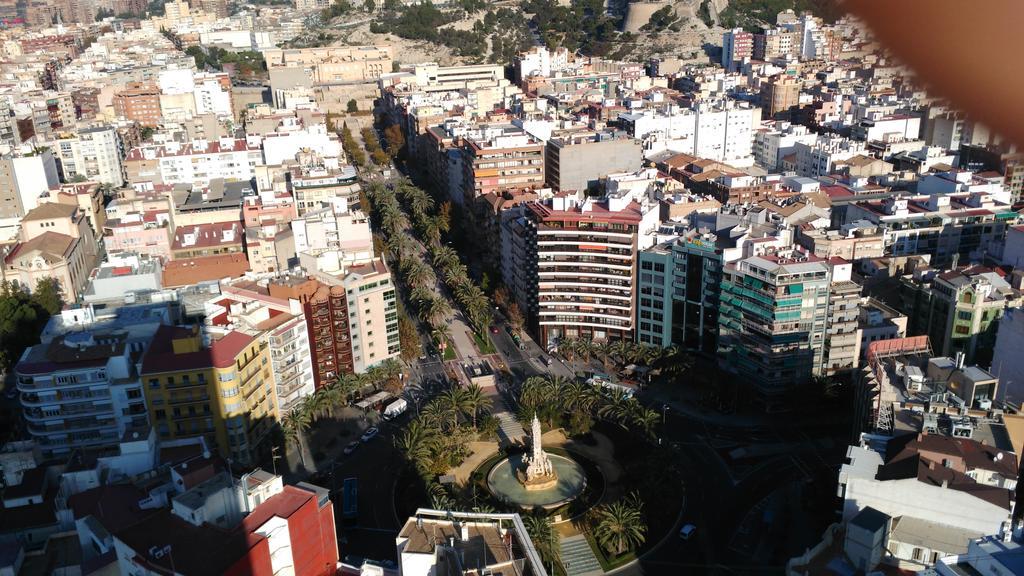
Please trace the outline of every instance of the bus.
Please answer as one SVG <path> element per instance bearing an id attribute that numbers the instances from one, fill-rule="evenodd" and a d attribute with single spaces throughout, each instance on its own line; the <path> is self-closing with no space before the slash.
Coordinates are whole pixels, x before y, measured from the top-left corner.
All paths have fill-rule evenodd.
<path id="1" fill-rule="evenodd" d="M 353 477 L 351 478 L 346 478 L 343 483 L 342 498 L 342 520 L 354 522 L 357 518 L 358 512 L 358 479 Z"/>

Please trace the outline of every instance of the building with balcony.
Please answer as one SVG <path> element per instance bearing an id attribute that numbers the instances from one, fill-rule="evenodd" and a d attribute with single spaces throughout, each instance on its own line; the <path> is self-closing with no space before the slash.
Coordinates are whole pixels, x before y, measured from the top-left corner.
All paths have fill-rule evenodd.
<path id="1" fill-rule="evenodd" d="M 719 353 L 722 364 L 752 384 L 767 403 L 809 380 L 814 375 L 824 375 L 855 366 L 857 358 L 856 309 L 857 291 L 850 279 L 853 267 L 845 261 L 826 261 L 799 250 L 786 249 L 738 260 L 724 267 L 719 323 L 720 337 Z"/>
<path id="2" fill-rule="evenodd" d="M 304 312 L 309 333 L 309 345 L 313 368 L 315 386 L 319 388 L 332 383 L 343 374 L 365 372 L 370 368 L 400 354 L 396 295 L 390 272 L 381 258 L 367 263 L 349 267 L 343 276 L 316 274 L 308 278 L 282 277 L 271 280 L 268 285 L 269 294 L 276 298 L 297 300 Z"/>
<path id="3" fill-rule="evenodd" d="M 241 463 L 251 463 L 258 460 L 263 452 L 269 453 L 270 434 L 279 416 L 274 375 L 268 341 L 233 330 L 215 340 L 197 327 L 161 326 L 142 360 L 141 375 L 151 422 L 161 439 L 203 436 L 209 446 L 216 446 L 222 456 Z"/>
<path id="4" fill-rule="evenodd" d="M 526 295 L 528 323 L 542 346 L 554 345 L 561 338 L 578 338 L 604 342 L 618 340 L 633 340 L 635 336 L 636 300 L 635 280 L 639 237 L 644 222 L 657 224 L 657 207 L 652 209 L 628 194 L 597 200 L 562 193 L 547 201 L 526 204 L 520 237 L 509 238 L 510 242 L 523 244 L 526 255 L 526 273 L 517 279 L 522 284 L 514 287 L 513 292 Z"/>
<path id="5" fill-rule="evenodd" d="M 267 282 L 255 282 L 248 280 L 239 280 L 234 282 L 221 284 L 221 295 L 211 299 L 205 304 L 207 329 L 214 333 L 221 333 L 233 329 L 266 341 L 269 346 L 279 410 L 283 414 L 289 412 L 304 398 L 315 391 L 314 373 L 307 326 L 302 304 L 296 300 L 271 297 Z"/>
<path id="6" fill-rule="evenodd" d="M 78 177 L 119 187 L 124 183 L 124 179 L 121 158 L 121 143 L 116 130 L 113 126 L 97 126 L 80 130 L 74 133 L 62 134 L 48 144 L 56 153 L 59 166 L 64 182 Z"/>
<path id="7" fill-rule="evenodd" d="M 541 188 L 544 184 L 544 144 L 520 129 L 510 125 L 501 127 L 489 127 L 480 134 L 467 135 L 461 154 L 463 171 L 462 196 L 463 201 L 470 201 L 485 194 L 510 189 Z M 456 191 L 450 191 L 453 197 L 458 201 Z"/>
<path id="8" fill-rule="evenodd" d="M 885 250 L 893 256 L 930 255 L 933 265 L 950 265 L 956 259 L 960 261 L 979 261 L 987 254 L 997 254 L 1009 228 L 1019 221 L 1020 216 L 1010 205 L 998 202 L 987 193 L 952 193 L 895 197 L 879 200 L 867 200 L 849 204 L 845 210 L 844 223 L 849 224 L 859 221 L 874 224 L 882 231 Z"/>
<path id="9" fill-rule="evenodd" d="M 65 456 L 78 449 L 110 449 L 116 447 L 127 430 L 145 427 L 149 422 L 137 364 L 160 325 L 173 320 L 171 309 L 165 304 L 120 309 L 111 317 L 97 318 L 91 308 L 71 309 L 52 317 L 40 336 L 41 343 L 27 349 L 16 363 L 14 371 L 28 431 L 45 457 Z"/>
<path id="10" fill-rule="evenodd" d="M 909 317 L 908 335 L 927 335 L 936 354 L 952 356 L 962 352 L 967 363 L 985 365 L 991 362 L 996 345 L 1000 320 L 1006 311 L 1024 305 L 1024 294 L 1008 282 L 1001 270 L 995 270 L 982 266 L 971 266 L 942 271 L 930 268 L 920 269 L 900 279 L 900 308 Z"/>

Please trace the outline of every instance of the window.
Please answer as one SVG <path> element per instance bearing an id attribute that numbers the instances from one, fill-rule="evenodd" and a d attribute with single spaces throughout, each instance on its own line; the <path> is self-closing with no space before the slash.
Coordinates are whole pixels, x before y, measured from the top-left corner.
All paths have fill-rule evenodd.
<path id="1" fill-rule="evenodd" d="M 158 420 L 162 420 L 166 419 L 166 414 L 165 410 L 161 409 L 159 409 L 155 411 L 155 418 Z"/>
<path id="2" fill-rule="evenodd" d="M 158 379 L 152 378 L 149 381 L 149 385 L 151 389 L 156 389 L 160 388 L 160 383 Z"/>

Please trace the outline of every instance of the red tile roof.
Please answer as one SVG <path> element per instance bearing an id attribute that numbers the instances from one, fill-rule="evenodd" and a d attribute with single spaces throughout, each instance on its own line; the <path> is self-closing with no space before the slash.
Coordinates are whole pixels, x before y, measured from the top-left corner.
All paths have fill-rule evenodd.
<path id="1" fill-rule="evenodd" d="M 174 354 L 173 343 L 175 339 L 192 337 L 193 332 L 190 328 L 175 326 L 160 326 L 143 359 L 142 374 L 148 374 L 208 368 L 227 368 L 233 365 L 238 354 L 254 340 L 251 336 L 234 331 L 211 343 L 209 347 L 198 351 Z"/>
<path id="2" fill-rule="evenodd" d="M 171 261 L 166 264 L 163 275 L 163 285 L 168 288 L 192 285 L 205 281 L 218 280 L 228 277 L 239 277 L 249 270 L 249 263 L 244 253 L 227 254 L 192 258 Z"/>

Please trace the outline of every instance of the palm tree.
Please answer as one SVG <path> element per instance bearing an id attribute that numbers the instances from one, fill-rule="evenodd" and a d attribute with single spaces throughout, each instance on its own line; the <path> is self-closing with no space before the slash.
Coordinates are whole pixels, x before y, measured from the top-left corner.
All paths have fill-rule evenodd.
<path id="1" fill-rule="evenodd" d="M 436 329 L 442 325 L 446 325 L 446 322 L 451 313 L 451 309 L 445 301 L 440 298 L 433 298 L 424 302 L 420 312 L 420 319 L 425 323 Z"/>
<path id="2" fill-rule="evenodd" d="M 467 389 L 457 386 L 453 386 L 437 397 L 443 411 L 448 414 L 452 419 L 452 430 L 458 429 L 458 424 L 459 416 L 463 414 L 469 414 L 472 407 L 472 403 L 467 393 Z"/>
<path id="3" fill-rule="evenodd" d="M 302 443 L 302 435 L 308 428 L 310 424 L 310 416 L 301 407 L 292 410 L 286 415 L 283 421 L 283 430 L 286 446 L 292 443 L 295 444 L 298 450 L 301 464 L 305 466 Z"/>
<path id="4" fill-rule="evenodd" d="M 431 337 L 443 357 L 451 339 L 452 335 L 450 327 L 447 323 L 443 323 L 437 326 L 433 326 L 431 330 Z"/>
<path id="5" fill-rule="evenodd" d="M 631 499 L 625 499 L 599 507 L 596 511 L 597 523 L 594 529 L 594 535 L 598 542 L 608 551 L 617 556 L 635 548 L 644 543 L 647 529 L 642 517 L 640 510 Z"/>
<path id="6" fill-rule="evenodd" d="M 548 517 L 539 515 L 525 515 L 522 519 L 525 527 L 535 547 L 542 557 L 551 567 L 551 574 L 557 573 L 554 567 L 555 562 L 561 565 L 560 535 L 554 528 Z"/>
<path id="7" fill-rule="evenodd" d="M 404 278 L 407 284 L 414 287 L 424 285 L 431 285 L 437 280 L 432 270 L 420 260 L 416 259 L 412 259 L 406 261 L 402 267 Z"/>
<path id="8" fill-rule="evenodd" d="M 410 422 L 401 435 L 396 438 L 395 445 L 418 470 L 429 470 L 429 461 L 435 441 L 435 432 L 429 428 L 419 419 L 415 419 Z"/>
<path id="9" fill-rule="evenodd" d="M 642 432 L 649 438 L 655 438 L 658 426 L 662 424 L 662 414 L 655 410 L 647 409 L 642 409 L 633 415 L 632 424 L 635 428 Z"/>
<path id="10" fill-rule="evenodd" d="M 464 399 L 468 409 L 467 414 L 471 417 L 474 430 L 477 428 L 477 419 L 478 415 L 488 412 L 492 405 L 492 400 L 483 393 L 479 385 L 473 383 L 464 389 L 465 398 Z"/>

